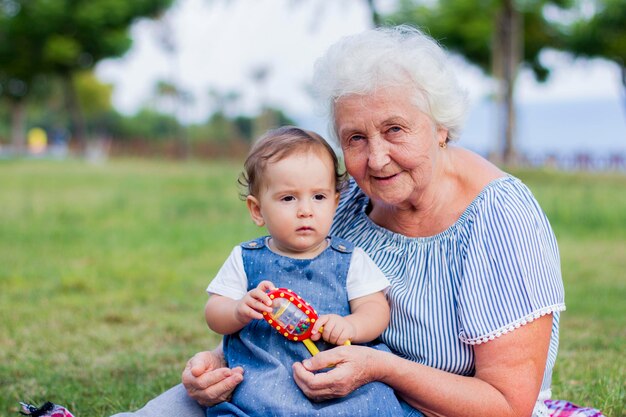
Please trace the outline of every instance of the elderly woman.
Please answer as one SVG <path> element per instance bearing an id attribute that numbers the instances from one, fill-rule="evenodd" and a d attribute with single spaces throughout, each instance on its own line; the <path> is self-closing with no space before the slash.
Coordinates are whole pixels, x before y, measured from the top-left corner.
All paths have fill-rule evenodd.
<path id="1" fill-rule="evenodd" d="M 391 323 L 381 337 L 393 354 L 360 346 L 343 346 L 328 350 L 293 366 L 293 378 L 308 397 L 319 401 L 343 396 L 369 381 L 381 381 L 392 387 L 403 402 L 406 416 L 556 416 L 561 402 L 549 401 L 552 370 L 557 356 L 559 312 L 565 309 L 557 242 L 546 217 L 526 186 L 479 156 L 455 144 L 466 112 L 466 97 L 455 78 L 445 53 L 434 41 L 417 30 L 407 27 L 371 30 L 339 41 L 316 64 L 314 84 L 321 102 L 326 104 L 334 133 L 343 151 L 346 168 L 352 179 L 349 188 L 343 192 L 331 234 L 347 239 L 367 251 L 392 283 L 387 296 L 391 305 Z M 190 360 L 182 376 L 189 396 L 205 406 L 225 400 L 245 376 L 241 369 L 226 369 L 219 350 L 200 353 Z M 202 416 L 201 409 L 183 396 L 181 387 L 174 389 L 148 404 L 146 415 Z M 316 373 L 330 364 L 336 364 L 329 372 Z M 582 415 L 595 415 L 593 410 L 579 410 Z"/>

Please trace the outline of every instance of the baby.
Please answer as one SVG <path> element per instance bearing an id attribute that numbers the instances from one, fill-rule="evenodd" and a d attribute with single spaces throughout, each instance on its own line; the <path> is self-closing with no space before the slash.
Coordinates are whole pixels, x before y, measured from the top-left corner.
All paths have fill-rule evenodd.
<path id="1" fill-rule="evenodd" d="M 229 257 L 207 289 L 210 295 L 205 311 L 207 323 L 212 330 L 225 335 L 223 343 L 224 354 L 229 368 L 240 366 L 245 370 L 244 381 L 236 388 L 232 400 L 207 409 L 207 416 L 226 415 L 249 416 L 285 415 L 398 415 L 402 413 L 393 391 L 382 383 L 376 382 L 364 385 L 347 397 L 315 404 L 304 396 L 292 379 L 291 365 L 309 356 L 304 344 L 287 340 L 262 319 L 264 312 L 272 313 L 272 302 L 266 292 L 276 286 L 289 288 L 311 304 L 320 315 L 313 327 L 312 339 L 323 349 L 346 343 L 367 343 L 376 339 L 389 323 L 389 307 L 383 292 L 389 285 L 388 280 L 364 252 L 347 241 L 328 235 L 339 199 L 343 178 L 339 173 L 337 157 L 325 140 L 315 133 L 294 127 L 284 127 L 269 132 L 257 141 L 248 156 L 240 183 L 246 187 L 245 198 L 253 222 L 261 227 L 266 226 L 269 235 L 236 246 Z"/>

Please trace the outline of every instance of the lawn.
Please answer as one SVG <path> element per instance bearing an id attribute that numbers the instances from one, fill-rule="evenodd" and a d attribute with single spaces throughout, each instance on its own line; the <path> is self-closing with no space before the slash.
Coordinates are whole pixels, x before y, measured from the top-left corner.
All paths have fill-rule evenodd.
<path id="1" fill-rule="evenodd" d="M 238 196 L 236 181 L 241 161 L 177 163 L 169 162 L 117 161 L 95 166 L 77 161 L 0 161 L 0 406 L 0 415 L 15 415 L 20 399 L 39 403 L 47 399 L 66 406 L 78 416 L 105 416 L 136 407 L 179 381 L 184 362 L 197 351 L 213 347 L 220 338 L 206 330 L 203 317 L 206 286 L 234 245 L 258 234 Z M 534 192 L 552 222 L 560 244 L 568 310 L 562 314 L 561 346 L 554 377 L 554 397 L 599 407 L 610 417 L 626 414 L 624 349 L 626 334 L 626 176 L 614 174 L 580 174 L 534 171 L 516 172 Z"/>

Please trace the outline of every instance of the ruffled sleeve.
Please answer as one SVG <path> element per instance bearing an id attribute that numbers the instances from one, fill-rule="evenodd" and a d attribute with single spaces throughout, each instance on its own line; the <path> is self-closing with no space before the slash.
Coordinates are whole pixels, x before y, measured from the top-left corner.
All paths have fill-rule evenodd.
<path id="1" fill-rule="evenodd" d="M 461 341 L 470 344 L 480 344 L 496 338 L 544 315 L 564 310 L 564 294 L 558 249 L 555 237 L 545 215 L 528 189 L 518 179 L 508 178 L 489 187 L 482 194 L 480 198 L 474 201 L 471 214 L 468 219 L 470 226 L 458 298 L 458 309 Z"/>

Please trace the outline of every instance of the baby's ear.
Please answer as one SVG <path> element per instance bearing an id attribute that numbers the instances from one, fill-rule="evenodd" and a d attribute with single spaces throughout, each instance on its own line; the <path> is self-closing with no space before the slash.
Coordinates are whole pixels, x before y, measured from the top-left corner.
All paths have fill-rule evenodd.
<path id="1" fill-rule="evenodd" d="M 258 226 L 261 227 L 265 225 L 265 222 L 261 213 L 261 208 L 260 203 L 256 197 L 249 195 L 246 199 L 246 204 L 253 222 Z"/>

